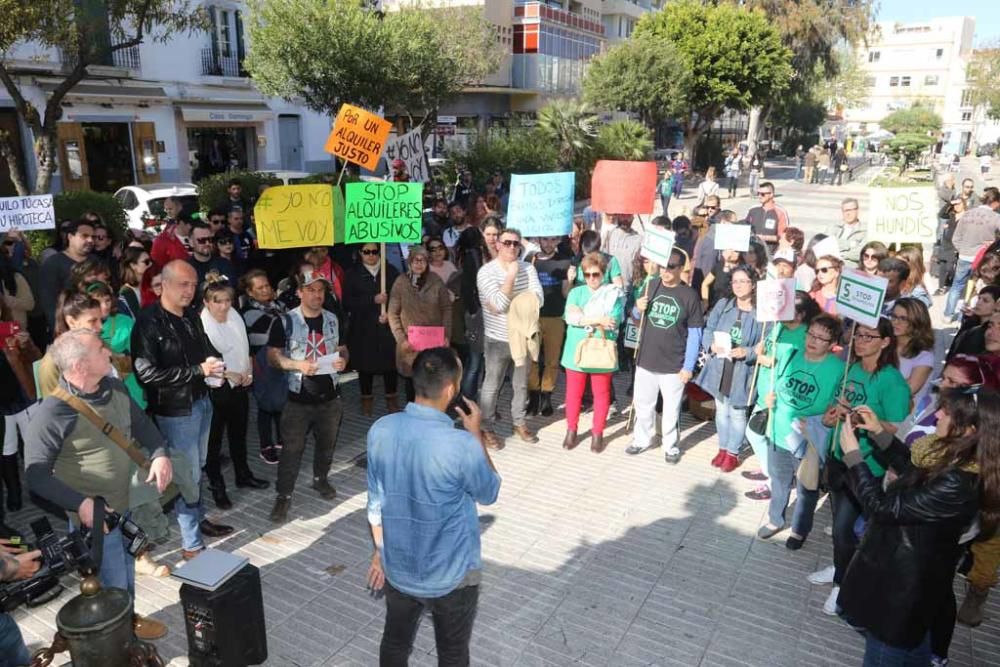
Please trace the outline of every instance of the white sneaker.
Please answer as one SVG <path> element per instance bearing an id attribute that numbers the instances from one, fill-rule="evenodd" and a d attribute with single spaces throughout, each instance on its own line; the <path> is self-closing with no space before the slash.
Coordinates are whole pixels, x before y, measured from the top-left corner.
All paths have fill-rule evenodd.
<path id="1" fill-rule="evenodd" d="M 831 584 L 834 581 L 835 567 L 831 565 L 827 567 L 812 573 L 807 576 L 807 580 L 812 584 L 817 585 Z"/>
<path id="2" fill-rule="evenodd" d="M 837 616 L 839 607 L 838 609 L 837 601 L 839 594 L 840 586 L 834 585 L 823 606 L 823 613 L 829 616 Z"/>

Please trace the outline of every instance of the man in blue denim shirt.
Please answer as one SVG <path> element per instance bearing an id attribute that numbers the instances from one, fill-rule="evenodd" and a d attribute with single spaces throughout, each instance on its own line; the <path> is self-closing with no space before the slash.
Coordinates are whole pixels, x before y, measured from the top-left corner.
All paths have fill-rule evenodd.
<path id="1" fill-rule="evenodd" d="M 480 410 L 476 404 L 464 398 L 466 411 L 456 406 L 466 430 L 457 430 L 445 411 L 460 394 L 462 366 L 454 352 L 446 347 L 422 351 L 413 363 L 413 382 L 417 399 L 403 412 L 382 417 L 369 429 L 367 444 L 368 470 L 368 515 L 376 548 L 369 573 L 369 584 L 373 590 L 385 589 L 387 612 L 380 652 L 381 666 L 406 665 L 423 609 L 428 609 L 433 617 L 439 665 L 469 665 L 469 643 L 477 605 L 482 565 L 477 503 L 488 505 L 496 501 L 501 481 L 482 442 Z"/>

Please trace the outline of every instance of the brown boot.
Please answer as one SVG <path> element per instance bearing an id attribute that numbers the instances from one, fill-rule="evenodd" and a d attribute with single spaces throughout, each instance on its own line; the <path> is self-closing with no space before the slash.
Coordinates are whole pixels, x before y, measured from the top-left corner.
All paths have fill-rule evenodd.
<path id="1" fill-rule="evenodd" d="M 525 425 L 515 425 L 513 429 L 515 434 L 524 442 L 533 443 L 537 443 L 539 440 L 536 434 L 528 429 Z"/>
<path id="2" fill-rule="evenodd" d="M 390 414 L 396 413 L 401 411 L 398 403 L 397 394 L 386 394 L 385 399 L 387 412 Z"/>
<path id="3" fill-rule="evenodd" d="M 483 430 L 482 433 L 483 444 L 488 448 L 497 451 L 502 450 L 505 446 L 504 442 L 493 431 Z"/>
<path id="4" fill-rule="evenodd" d="M 971 627 L 977 627 L 982 623 L 984 616 L 983 612 L 987 599 L 989 593 L 989 589 L 980 589 L 974 586 L 970 583 L 966 583 L 966 596 L 957 612 L 957 618 L 958 622 Z"/>
<path id="5" fill-rule="evenodd" d="M 161 622 L 138 614 L 134 614 L 133 619 L 134 632 L 137 639 L 145 641 L 157 640 L 163 638 L 168 632 L 167 626 Z"/>
<path id="6" fill-rule="evenodd" d="M 372 416 L 373 412 L 373 404 L 374 400 L 372 395 L 361 395 L 361 408 L 362 414 L 368 416 Z"/>

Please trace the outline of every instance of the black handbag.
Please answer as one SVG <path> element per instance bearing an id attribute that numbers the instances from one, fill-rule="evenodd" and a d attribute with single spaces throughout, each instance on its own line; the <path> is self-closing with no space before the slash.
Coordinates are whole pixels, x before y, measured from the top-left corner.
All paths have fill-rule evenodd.
<path id="1" fill-rule="evenodd" d="M 748 426 L 752 432 L 762 436 L 766 435 L 767 426 L 769 418 L 770 409 L 764 407 L 764 409 L 754 412 L 748 421 Z"/>

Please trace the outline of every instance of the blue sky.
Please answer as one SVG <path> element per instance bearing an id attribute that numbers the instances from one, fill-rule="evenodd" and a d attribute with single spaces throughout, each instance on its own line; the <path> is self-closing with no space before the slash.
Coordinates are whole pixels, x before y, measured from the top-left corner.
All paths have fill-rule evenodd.
<path id="1" fill-rule="evenodd" d="M 933 2 L 929 0 L 881 0 L 877 20 L 882 21 L 917 21 L 938 16 L 971 16 L 976 18 L 976 29 L 975 46 L 1000 39 L 1000 12 L 990 8 L 991 3 L 987 0 L 950 0 L 946 3 Z"/>

